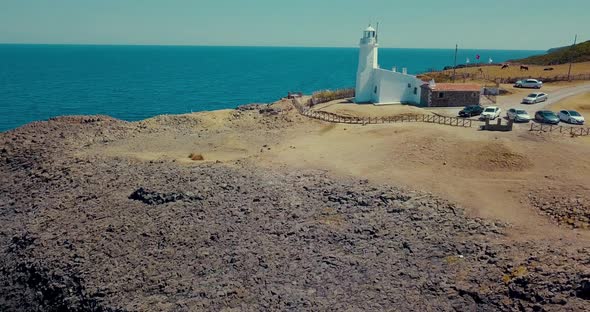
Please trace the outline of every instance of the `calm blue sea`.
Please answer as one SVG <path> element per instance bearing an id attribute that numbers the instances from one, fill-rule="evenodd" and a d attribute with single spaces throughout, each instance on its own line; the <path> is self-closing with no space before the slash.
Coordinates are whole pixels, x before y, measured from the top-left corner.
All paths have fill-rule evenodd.
<path id="1" fill-rule="evenodd" d="M 174 46 L 93 46 L 63 45 L 0 45 L 0 132 L 37 120 L 44 120 L 54 116 L 76 114 L 105 114 L 127 120 L 139 120 L 160 114 L 222 109 L 253 102 L 272 102 L 292 91 L 312 92 L 317 90 L 350 87 L 354 86 L 358 55 L 356 48 L 287 48 L 265 47 L 196 47 Z M 432 49 L 380 49 L 380 64 L 382 68 L 407 67 L 410 73 L 416 74 L 432 68 L 440 68 L 453 63 L 454 50 Z M 477 53 L 485 63 L 489 56 L 496 62 L 542 53 L 542 51 L 459 50 L 458 62 L 462 64 L 468 56 L 473 62 Z"/>

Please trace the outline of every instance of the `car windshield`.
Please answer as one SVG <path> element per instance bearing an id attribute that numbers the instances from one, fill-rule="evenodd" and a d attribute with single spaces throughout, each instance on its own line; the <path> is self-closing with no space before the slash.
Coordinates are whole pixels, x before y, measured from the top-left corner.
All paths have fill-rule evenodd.
<path id="1" fill-rule="evenodd" d="M 569 111 L 569 114 L 572 116 L 577 116 L 575 117 L 580 116 L 581 116 L 578 112 L 574 111 Z"/>
<path id="2" fill-rule="evenodd" d="M 495 109 L 493 108 L 487 108 L 486 107 L 485 112 L 495 112 Z"/>
<path id="3" fill-rule="evenodd" d="M 556 115 L 552 112 L 550 111 L 543 111 L 542 114 L 547 117 L 551 117 Z"/>
<path id="4" fill-rule="evenodd" d="M 530 94 L 526 97 L 531 97 L 532 98 L 537 97 L 537 94 L 536 94 L 532 93 L 534 94 Z"/>
<path id="5" fill-rule="evenodd" d="M 526 115 L 527 113 L 526 111 L 522 110 L 518 110 L 517 109 L 516 114 L 522 115 Z"/>

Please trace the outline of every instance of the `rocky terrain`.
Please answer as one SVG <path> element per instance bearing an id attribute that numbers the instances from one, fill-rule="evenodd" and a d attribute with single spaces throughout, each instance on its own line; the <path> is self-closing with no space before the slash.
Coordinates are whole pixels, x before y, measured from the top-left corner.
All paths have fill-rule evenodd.
<path id="1" fill-rule="evenodd" d="M 586 197 L 582 195 L 572 196 L 570 194 L 572 190 L 570 186 L 568 192 L 558 188 L 551 192 L 544 190 L 540 190 L 529 195 L 530 200 L 533 206 L 542 214 L 550 216 L 553 220 L 562 225 L 570 226 L 573 228 L 590 229 L 590 203 Z M 589 190 L 586 188 L 577 189 L 578 194 L 588 194 Z M 551 189 L 556 187 L 548 187 Z"/>
<path id="2" fill-rule="evenodd" d="M 362 179 L 336 177 L 320 170 L 297 170 L 271 168 L 245 160 L 183 164 L 170 160 L 144 160 L 79 153 L 90 146 L 157 131 L 193 131 L 192 127 L 175 130 L 185 117 L 166 116 L 151 122 L 128 123 L 102 116 L 60 118 L 46 122 L 34 123 L 0 135 L 0 311 L 260 311 L 277 310 L 346 311 L 387 310 L 468 311 L 582 311 L 590 305 L 590 249 L 541 241 L 514 242 L 505 235 L 510 224 L 468 217 L 459 206 L 428 193 L 372 183 Z M 259 123 L 281 128 L 269 119 L 289 123 L 294 117 L 255 106 L 234 116 L 253 111 Z M 163 127 L 151 127 L 155 121 Z"/>

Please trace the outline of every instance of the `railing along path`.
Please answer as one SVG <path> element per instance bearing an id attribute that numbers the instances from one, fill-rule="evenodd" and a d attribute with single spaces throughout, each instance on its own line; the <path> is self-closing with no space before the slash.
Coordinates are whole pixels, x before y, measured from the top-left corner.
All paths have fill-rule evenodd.
<path id="1" fill-rule="evenodd" d="M 357 124 L 380 124 L 406 122 L 417 122 L 434 123 L 444 125 L 460 127 L 472 127 L 472 120 L 463 118 L 442 116 L 438 115 L 428 115 L 424 114 L 406 115 L 379 117 L 367 117 L 345 116 L 339 115 L 334 113 L 317 110 L 313 110 L 308 107 L 303 106 L 298 99 L 293 99 L 293 104 L 300 114 L 310 118 L 334 123 Z"/>
<path id="2" fill-rule="evenodd" d="M 590 128 L 578 127 L 565 126 L 559 125 L 549 125 L 545 124 L 531 123 L 530 131 L 553 132 L 557 132 L 565 134 L 569 134 L 573 136 L 590 136 Z"/>

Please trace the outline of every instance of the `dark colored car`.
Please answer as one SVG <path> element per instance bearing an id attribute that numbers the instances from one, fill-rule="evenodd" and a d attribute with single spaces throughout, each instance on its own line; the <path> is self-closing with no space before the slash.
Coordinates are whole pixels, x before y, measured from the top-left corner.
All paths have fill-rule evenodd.
<path id="1" fill-rule="evenodd" d="M 541 110 L 543 111 L 537 111 L 535 114 L 535 119 L 536 121 L 541 123 L 558 124 L 560 120 L 559 118 L 554 112 L 546 110 Z"/>
<path id="2" fill-rule="evenodd" d="M 478 105 L 470 105 L 468 106 L 467 106 L 459 112 L 459 116 L 464 117 L 469 117 L 479 115 L 483 112 L 483 107 L 482 107 Z"/>

